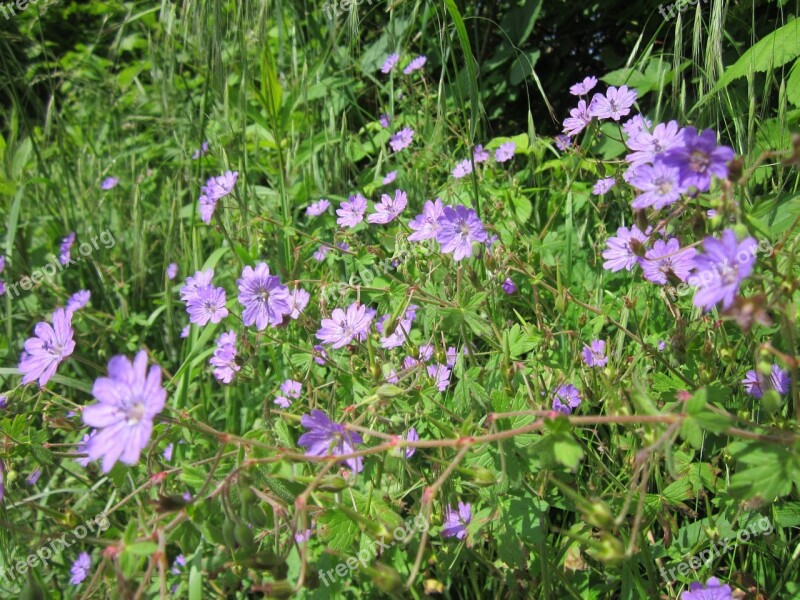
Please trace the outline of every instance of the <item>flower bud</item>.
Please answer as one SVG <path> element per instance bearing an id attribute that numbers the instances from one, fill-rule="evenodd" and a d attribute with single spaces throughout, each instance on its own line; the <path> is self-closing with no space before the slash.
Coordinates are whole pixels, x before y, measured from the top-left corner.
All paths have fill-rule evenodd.
<path id="1" fill-rule="evenodd" d="M 768 390 L 763 393 L 762 397 L 760 400 L 761 404 L 768 414 L 773 414 L 779 411 L 783 404 L 783 400 L 779 392 L 775 390 Z"/>
<path id="2" fill-rule="evenodd" d="M 318 487 L 322 491 L 336 492 L 341 491 L 349 487 L 348 483 L 343 477 L 336 475 L 327 476 L 322 479 Z"/>
<path id="3" fill-rule="evenodd" d="M 376 392 L 379 397 L 383 399 L 391 399 L 401 395 L 404 393 L 404 390 L 393 384 L 384 384 Z"/>

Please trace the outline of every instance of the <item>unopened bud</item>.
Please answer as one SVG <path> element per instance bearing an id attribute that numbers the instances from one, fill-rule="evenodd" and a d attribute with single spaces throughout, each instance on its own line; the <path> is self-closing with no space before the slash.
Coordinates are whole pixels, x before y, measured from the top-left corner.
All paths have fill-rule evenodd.
<path id="1" fill-rule="evenodd" d="M 401 395 L 404 393 L 404 390 L 393 384 L 384 384 L 376 392 L 379 397 L 383 399 L 391 399 Z"/>

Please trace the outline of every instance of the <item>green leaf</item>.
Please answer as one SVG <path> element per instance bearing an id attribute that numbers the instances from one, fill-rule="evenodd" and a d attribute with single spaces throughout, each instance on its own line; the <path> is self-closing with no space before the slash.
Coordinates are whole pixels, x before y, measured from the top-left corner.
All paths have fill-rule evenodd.
<path id="1" fill-rule="evenodd" d="M 156 542 L 146 541 L 144 542 L 140 542 L 125 546 L 125 552 L 126 552 L 135 556 L 150 556 L 158 550 L 158 545 Z"/>
<path id="2" fill-rule="evenodd" d="M 732 443 L 729 450 L 737 462 L 737 470 L 731 478 L 729 489 L 734 496 L 744 499 L 760 498 L 771 503 L 775 498 L 787 495 L 791 492 L 793 480 L 800 474 L 800 465 L 796 449 L 787 449 L 776 445 L 753 441 Z"/>
<path id="3" fill-rule="evenodd" d="M 358 525 L 353 521 L 343 512 L 337 509 L 332 509 L 323 513 L 317 520 L 318 526 L 319 539 L 327 548 L 336 552 L 344 553 L 349 551 L 360 532 Z"/>
<path id="4" fill-rule="evenodd" d="M 192 565 L 190 570 L 189 581 L 189 600 L 202 600 L 202 578 L 199 569 L 194 565 Z"/>

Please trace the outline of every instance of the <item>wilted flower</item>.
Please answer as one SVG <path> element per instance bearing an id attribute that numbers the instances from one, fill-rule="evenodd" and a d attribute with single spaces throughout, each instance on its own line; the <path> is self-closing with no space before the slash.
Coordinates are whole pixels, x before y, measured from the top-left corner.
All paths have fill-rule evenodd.
<path id="1" fill-rule="evenodd" d="M 76 238 L 76 235 L 74 231 L 71 231 L 67 236 L 62 239 L 62 242 L 60 247 L 59 260 L 62 265 L 67 265 L 70 261 L 70 252 Z"/>

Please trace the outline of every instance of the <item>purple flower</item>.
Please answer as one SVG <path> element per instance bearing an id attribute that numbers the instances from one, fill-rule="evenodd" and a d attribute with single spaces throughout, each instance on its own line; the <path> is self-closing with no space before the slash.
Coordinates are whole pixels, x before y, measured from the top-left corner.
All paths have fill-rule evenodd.
<path id="1" fill-rule="evenodd" d="M 594 185 L 592 193 L 595 195 L 599 196 L 603 195 L 607 192 L 614 186 L 615 182 L 615 178 L 613 177 L 606 178 L 600 179 Z"/>
<path id="2" fill-rule="evenodd" d="M 71 576 L 70 583 L 75 586 L 76 586 L 83 582 L 87 577 L 91 568 L 91 560 L 90 555 L 86 552 L 81 552 L 73 563 L 70 570 Z"/>
<path id="3" fill-rule="evenodd" d="M 661 123 L 656 126 L 652 133 L 643 130 L 634 136 L 630 136 L 627 142 L 628 147 L 635 152 L 626 156 L 626 161 L 633 166 L 654 162 L 661 155 L 672 148 L 681 145 L 681 131 L 677 122 L 673 120 L 665 124 Z"/>
<path id="4" fill-rule="evenodd" d="M 306 210 L 306 215 L 311 216 L 319 216 L 325 213 L 330 206 L 330 202 L 326 199 L 321 199 L 316 202 L 311 204 Z"/>
<path id="5" fill-rule="evenodd" d="M 516 148 L 516 144 L 511 141 L 500 144 L 495 153 L 495 160 L 499 163 L 505 162 L 512 159 L 514 156 Z"/>
<path id="6" fill-rule="evenodd" d="M 66 310 L 73 313 L 81 309 L 89 302 L 91 295 L 90 291 L 86 290 L 81 290 L 71 295 L 66 304 Z"/>
<path id="7" fill-rule="evenodd" d="M 713 176 L 723 179 L 727 178 L 728 172 L 727 163 L 734 158 L 734 151 L 729 147 L 716 145 L 716 134 L 713 130 L 707 129 L 700 133 L 693 127 L 687 127 L 682 132 L 682 144 L 673 147 L 662 155 L 662 159 L 666 164 L 679 168 L 682 186 L 688 187 L 694 187 L 701 192 L 708 191 Z"/>
<path id="8" fill-rule="evenodd" d="M 46 322 L 38 322 L 34 328 L 34 336 L 25 341 L 19 368 L 23 375 L 22 384 L 25 385 L 37 379 L 40 387 L 44 386 L 55 373 L 59 364 L 74 351 L 75 344 L 73 337 L 73 329 L 71 325 L 72 313 L 59 307 L 53 314 L 52 319 L 53 326 Z"/>
<path id="9" fill-rule="evenodd" d="M 161 385 L 161 369 L 155 363 L 147 373 L 148 354 L 142 349 L 136 356 L 133 363 L 125 356 L 115 356 L 108 362 L 109 377 L 98 378 L 94 383 L 92 394 L 98 402 L 84 408 L 82 416 L 85 424 L 99 429 L 88 441 L 87 450 L 90 461 L 102 458 L 102 471 L 107 474 L 118 460 L 132 466 L 138 462 L 141 452 L 150 439 L 154 417 L 163 410 L 166 400 L 166 392 Z"/>
<path id="10" fill-rule="evenodd" d="M 391 53 L 385 60 L 380 70 L 383 74 L 387 74 L 391 72 L 397 65 L 399 61 L 399 54 L 395 53 Z"/>
<path id="11" fill-rule="evenodd" d="M 452 172 L 452 176 L 457 179 L 463 178 L 465 176 L 473 172 L 472 163 L 469 159 L 465 159 L 456 164 L 456 165 Z"/>
<path id="12" fill-rule="evenodd" d="M 358 433 L 347 430 L 343 425 L 332 422 L 326 414 L 322 411 L 315 409 L 309 414 L 303 415 L 300 423 L 309 431 L 301 436 L 297 444 L 307 448 L 305 456 L 339 456 L 353 453 L 355 445 L 363 443 L 363 439 Z M 356 473 L 360 472 L 363 468 L 363 462 L 361 456 L 345 460 L 346 464 Z"/>
<path id="13" fill-rule="evenodd" d="M 60 250 L 59 260 L 62 265 L 67 265 L 70 261 L 70 251 L 75 241 L 76 235 L 74 231 L 63 238 L 61 243 Z"/>
<path id="14" fill-rule="evenodd" d="M 588 110 L 590 116 L 600 119 L 605 119 L 609 118 L 619 122 L 621 117 L 629 114 L 631 106 L 636 102 L 637 94 L 636 90 L 630 90 L 624 85 L 617 88 L 613 86 L 609 87 L 605 95 L 599 94 L 594 95 Z"/>
<path id="15" fill-rule="evenodd" d="M 592 117 L 591 117 L 585 100 L 580 100 L 577 107 L 570 110 L 570 117 L 564 120 L 563 125 L 563 133 L 571 137 L 573 137 L 585 129 L 591 121 Z"/>
<path id="16" fill-rule="evenodd" d="M 282 393 L 291 398 L 295 399 L 299 398 L 302 392 L 302 384 L 295 380 L 287 379 L 281 384 L 280 389 Z"/>
<path id="17" fill-rule="evenodd" d="M 652 207 L 657 210 L 673 204 L 679 200 L 682 193 L 686 191 L 680 181 L 680 174 L 679 169 L 657 161 L 654 165 L 644 164 L 637 168 L 629 183 L 643 193 L 636 197 L 632 203 L 632 207 L 637 210 L 653 206 Z"/>
<path id="18" fill-rule="evenodd" d="M 170 263 L 166 270 L 166 275 L 169 280 L 174 280 L 177 275 L 178 271 L 178 267 L 177 263 Z"/>
<path id="19" fill-rule="evenodd" d="M 640 133 L 648 131 L 652 124 L 650 120 L 638 114 L 624 122 L 622 128 L 625 134 L 628 139 L 634 138 L 640 134 Z"/>
<path id="20" fill-rule="evenodd" d="M 42 473 L 41 469 L 35 468 L 26 479 L 26 484 L 30 486 L 36 485 Z"/>
<path id="21" fill-rule="evenodd" d="M 78 444 L 76 450 L 76 454 L 86 454 L 87 450 L 88 444 L 91 439 L 97 432 L 96 430 L 93 430 L 89 433 L 84 435 L 82 439 Z M 87 456 L 75 458 L 75 462 L 84 467 L 87 467 L 91 459 Z"/>
<path id="22" fill-rule="evenodd" d="M 694 272 L 688 280 L 689 285 L 698 287 L 692 303 L 707 311 L 722 300 L 723 309 L 728 309 L 733 303 L 742 281 L 750 275 L 754 267 L 757 244 L 755 238 L 749 237 L 737 243 L 735 232 L 731 228 L 722 232 L 722 239 L 718 240 L 712 237 L 706 237 L 703 241 L 704 253 L 694 257 Z"/>
<path id="23" fill-rule="evenodd" d="M 310 299 L 310 294 L 301 288 L 296 287 L 289 298 L 290 316 L 293 319 L 297 319 L 308 304 Z"/>
<path id="24" fill-rule="evenodd" d="M 396 179 L 397 175 L 397 170 L 389 172 L 386 176 L 383 177 L 382 182 L 383 185 L 388 185 L 394 181 Z"/>
<path id="25" fill-rule="evenodd" d="M 554 138 L 557 149 L 562 152 L 566 150 L 570 147 L 572 141 L 570 136 L 563 134 L 559 134 Z"/>
<path id="26" fill-rule="evenodd" d="M 315 362 L 320 365 L 324 366 L 328 357 L 327 353 L 324 348 L 320 345 L 313 345 L 312 355 Z"/>
<path id="27" fill-rule="evenodd" d="M 437 364 L 428 366 L 426 370 L 428 374 L 434 381 L 434 383 L 438 390 L 444 392 L 450 384 L 450 379 L 451 371 L 446 365 Z"/>
<path id="28" fill-rule="evenodd" d="M 419 346 L 419 358 L 423 361 L 427 361 L 431 359 L 433 355 L 434 349 L 431 344 L 424 344 Z"/>
<path id="29" fill-rule="evenodd" d="M 403 191 L 397 188 L 393 199 L 387 194 L 382 194 L 380 203 L 375 205 L 375 213 L 368 215 L 367 222 L 371 224 L 386 224 L 398 217 L 400 213 L 404 210 L 407 204 L 407 194 Z"/>
<path id="30" fill-rule="evenodd" d="M 295 535 L 295 540 L 297 544 L 301 544 L 305 543 L 309 540 L 312 533 L 312 529 L 307 529 L 303 532 L 297 532 Z"/>
<path id="31" fill-rule="evenodd" d="M 471 257 L 473 251 L 472 246 L 474 242 L 484 243 L 489 239 L 482 223 L 473 209 L 469 209 L 462 205 L 454 207 L 446 206 L 438 220 L 439 228 L 436 234 L 436 240 L 441 244 L 443 253 L 454 253 L 454 260 L 459 261 L 466 257 Z"/>
<path id="32" fill-rule="evenodd" d="M 408 236 L 408 241 L 415 242 L 436 238 L 438 232 L 440 228 L 439 223 L 439 219 L 443 214 L 444 209 L 440 197 L 433 201 L 426 201 L 423 208 L 423 213 L 418 215 L 409 222 L 409 228 L 415 231 Z"/>
<path id="33" fill-rule="evenodd" d="M 483 145 L 476 145 L 473 152 L 473 160 L 475 164 L 477 164 L 485 162 L 489 159 L 490 155 L 488 151 L 484 149 Z"/>
<path id="34" fill-rule="evenodd" d="M 1 255 L 0 256 L 0 273 L 2 273 L 5 267 L 5 263 L 6 261 L 5 256 Z M 2 296 L 5 292 L 5 284 L 1 279 L 0 281 L 0 296 Z"/>
<path id="35" fill-rule="evenodd" d="M 659 341 L 657 348 L 659 352 L 664 351 L 666 347 L 666 342 L 662 341 Z"/>
<path id="36" fill-rule="evenodd" d="M 215 210 L 217 202 L 222 198 L 230 194 L 238 178 L 238 172 L 227 171 L 219 176 L 209 178 L 201 191 L 201 195 L 198 200 L 201 219 L 204 223 L 209 224 Z"/>
<path id="37" fill-rule="evenodd" d="M 511 278 L 508 278 L 503 282 L 502 287 L 503 291 L 508 295 L 514 295 L 518 290 L 517 286 Z"/>
<path id="38" fill-rule="evenodd" d="M 402 346 L 408 339 L 412 324 L 414 318 L 409 318 L 407 312 L 405 318 L 400 320 L 390 335 L 386 335 L 383 326 L 383 322 L 390 318 L 390 315 L 384 315 L 376 325 L 377 330 L 385 336 L 380 339 L 382 349 L 390 349 Z"/>
<path id="39" fill-rule="evenodd" d="M 603 340 L 593 340 L 590 345 L 585 345 L 582 351 L 582 357 L 587 366 L 592 367 L 602 367 L 606 365 L 608 361 L 608 357 L 605 354 L 605 350 L 606 342 Z"/>
<path id="40" fill-rule="evenodd" d="M 211 199 L 205 195 L 201 195 L 198 200 L 199 205 L 198 206 L 201 219 L 204 223 L 209 224 L 215 210 L 217 201 Z"/>
<path id="41" fill-rule="evenodd" d="M 440 533 L 442 537 L 455 537 L 460 540 L 467 536 L 467 526 L 471 520 L 471 503 L 463 503 L 459 501 L 457 511 L 453 509 L 452 505 L 448 505 L 445 511 L 443 527 Z"/>
<path id="42" fill-rule="evenodd" d="M 411 427 L 403 437 L 402 439 L 406 441 L 413 442 L 419 441 L 419 436 L 415 428 Z M 407 447 L 399 449 L 399 453 L 407 459 L 413 456 L 416 452 L 416 448 L 412 446 L 407 446 Z"/>
<path id="43" fill-rule="evenodd" d="M 597 84 L 597 78 L 593 76 L 585 77 L 582 82 L 572 85 L 569 90 L 572 95 L 578 96 L 582 96 L 588 94 Z"/>
<path id="44" fill-rule="evenodd" d="M 112 189 L 118 185 L 120 179 L 113 177 L 107 177 L 102 181 L 101 185 L 101 189 L 105 191 Z"/>
<path id="45" fill-rule="evenodd" d="M 457 348 L 453 347 L 448 347 L 446 351 L 446 366 L 452 369 L 455 365 L 458 356 L 458 352 Z"/>
<path id="46" fill-rule="evenodd" d="M 187 303 L 187 311 L 190 317 L 190 322 L 200 326 L 205 326 L 209 321 L 212 323 L 218 323 L 224 318 L 228 316 L 228 310 L 226 307 L 226 294 L 224 288 L 211 285 L 207 285 L 198 289 L 196 293 Z"/>
<path id="47" fill-rule="evenodd" d="M 0 395 L 0 410 L 3 410 L 7 408 L 8 404 L 8 397 L 5 395 Z"/>
<path id="48" fill-rule="evenodd" d="M 765 389 L 771 389 L 776 390 L 779 394 L 784 395 L 789 392 L 791 381 L 787 372 L 783 370 L 775 364 L 772 364 L 771 373 L 769 379 L 762 378 L 754 369 L 747 372 L 745 378 L 741 382 L 745 388 L 746 392 L 754 398 L 761 398 Z"/>
<path id="49" fill-rule="evenodd" d="M 387 113 L 383 113 L 379 118 L 379 122 L 383 128 L 388 128 L 392 120 L 391 116 Z"/>
<path id="50" fill-rule="evenodd" d="M 345 227 L 352 228 L 362 221 L 367 207 L 367 201 L 360 193 L 353 196 L 352 194 L 347 201 L 342 202 L 341 207 L 335 211 L 338 216 L 337 222 L 340 226 Z"/>
<path id="51" fill-rule="evenodd" d="M 196 160 L 203 156 L 207 153 L 209 145 L 209 141 L 204 141 L 199 149 L 195 150 L 192 156 L 192 160 Z"/>
<path id="52" fill-rule="evenodd" d="M 214 274 L 213 268 L 205 271 L 197 271 L 194 276 L 187 277 L 185 284 L 180 290 L 180 296 L 181 300 L 187 303 L 192 299 L 196 297 L 199 289 L 210 285 Z"/>
<path id="53" fill-rule="evenodd" d="M 245 326 L 255 324 L 259 332 L 269 325 L 276 326 L 282 323 L 284 316 L 292 312 L 290 305 L 290 296 L 288 288 L 280 283 L 279 276 L 269 275 L 269 267 L 263 261 L 256 266 L 255 270 L 249 266 L 244 267 L 241 278 L 236 281 L 240 292 L 238 300 L 245 307 L 241 317 Z"/>
<path id="54" fill-rule="evenodd" d="M 185 557 L 180 553 L 176 558 L 171 568 L 171 573 L 175 575 L 180 575 L 182 568 L 186 566 L 186 561 Z"/>
<path id="55" fill-rule="evenodd" d="M 181 330 L 180 337 L 184 339 L 188 337 L 190 333 L 190 326 L 188 325 Z"/>
<path id="56" fill-rule="evenodd" d="M 565 384 L 558 387 L 555 392 L 552 404 L 552 409 L 568 416 L 571 412 L 581 404 L 581 398 L 578 390 L 573 384 Z"/>
<path id="57" fill-rule="evenodd" d="M 330 318 L 322 319 L 320 328 L 314 335 L 325 344 L 331 344 L 335 350 L 348 344 L 354 339 L 361 341 L 366 339 L 373 316 L 367 310 L 367 306 L 354 302 L 345 311 L 340 308 L 334 309 Z"/>
<path id="58" fill-rule="evenodd" d="M 232 380 L 234 376 L 241 368 L 236 362 L 237 354 L 236 343 L 237 337 L 235 332 L 231 330 L 226 333 L 222 333 L 216 340 L 216 347 L 208 363 L 214 367 L 213 374 L 215 378 L 225 384 L 229 384 Z"/>
<path id="59" fill-rule="evenodd" d="M 326 256 L 330 251 L 332 247 L 325 245 L 321 245 L 314 253 L 312 256 L 318 262 L 323 262 Z"/>
<path id="60" fill-rule="evenodd" d="M 390 145 L 393 151 L 398 152 L 408 147 L 412 143 L 415 131 L 407 127 L 390 136 Z"/>
<path id="61" fill-rule="evenodd" d="M 635 243 L 643 244 L 647 239 L 647 235 L 642 232 L 634 224 L 629 231 L 625 226 L 618 228 L 616 237 L 610 237 L 606 242 L 607 248 L 603 251 L 602 255 L 606 260 L 603 265 L 604 269 L 616 272 L 623 269 L 630 271 L 637 262 L 637 256 L 633 250 Z"/>
<path id="62" fill-rule="evenodd" d="M 689 587 L 689 591 L 682 592 L 681 596 L 681 600 L 732 600 L 732 591 L 729 585 L 721 585 L 717 578 L 713 577 L 708 579 L 705 586 L 697 582 L 692 582 Z"/>
<path id="63" fill-rule="evenodd" d="M 693 248 L 681 248 L 680 243 L 675 237 L 666 241 L 658 240 L 654 243 L 653 248 L 647 251 L 644 257 L 638 259 L 643 271 L 644 276 L 648 281 L 661 285 L 666 284 L 670 275 L 685 282 L 694 267 L 694 258 L 697 251 Z"/>
<path id="64" fill-rule="evenodd" d="M 412 60 L 404 69 L 403 74 L 408 75 L 417 70 L 422 69 L 425 64 L 427 59 L 425 55 L 419 55 Z"/>

